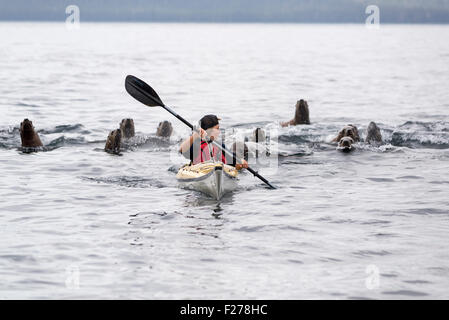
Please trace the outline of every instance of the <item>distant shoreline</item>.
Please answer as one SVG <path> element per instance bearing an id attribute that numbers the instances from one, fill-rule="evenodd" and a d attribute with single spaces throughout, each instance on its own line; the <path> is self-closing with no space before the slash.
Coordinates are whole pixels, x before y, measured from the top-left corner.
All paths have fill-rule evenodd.
<path id="1" fill-rule="evenodd" d="M 76 11 L 82 22 L 146 22 L 169 23 L 310 23 L 317 24 L 364 23 L 370 17 L 376 17 L 380 23 L 399 24 L 449 24 L 449 0 L 416 0 L 402 1 L 380 0 L 235 0 L 224 1 L 220 0 L 172 0 L 168 1 L 152 0 L 73 0 L 0 0 L 0 21 L 57 21 L 61 20 L 65 21 L 68 16 Z"/>

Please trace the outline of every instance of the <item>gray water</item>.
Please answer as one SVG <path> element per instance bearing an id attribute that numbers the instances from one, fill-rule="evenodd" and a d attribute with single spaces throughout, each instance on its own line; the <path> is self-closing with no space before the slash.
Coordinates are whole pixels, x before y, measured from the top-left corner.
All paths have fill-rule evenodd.
<path id="1" fill-rule="evenodd" d="M 436 25 L 381 25 L 380 30 L 370 30 L 360 25 L 215 24 L 81 24 L 81 30 L 68 31 L 62 23 L 0 23 L 0 71 L 0 298 L 76 299 L 80 298 L 171 299 L 233 298 L 284 299 L 323 299 L 371 298 L 380 299 L 449 298 L 449 209 L 449 72 L 449 27 Z M 132 99 L 124 90 L 124 77 L 132 73 L 151 84 L 165 102 L 193 123 L 208 112 L 222 116 L 221 127 L 236 136 L 243 136 L 258 126 L 277 132 L 272 150 L 277 160 L 276 169 L 253 165 L 279 188 L 271 191 L 249 174 L 242 174 L 239 189 L 218 202 L 196 192 L 178 188 L 175 179 L 176 168 L 186 162 L 175 154 L 180 140 L 189 134 L 188 128 L 161 108 L 150 109 Z M 368 122 L 375 121 L 381 129 L 385 144 L 376 148 L 360 143 L 356 151 L 347 155 L 337 151 L 330 141 L 347 122 L 357 125 L 363 139 Z M 118 156 L 103 152 L 106 135 L 128 116 L 135 120 L 137 138 Z M 19 124 L 25 117 L 32 120 L 45 146 L 45 152 L 25 153 L 20 150 Z M 280 128 L 279 122 L 293 118 L 295 102 L 301 98 L 308 100 L 312 125 Z M 174 125 L 174 134 L 168 142 L 155 137 L 156 126 L 165 119 Z"/>

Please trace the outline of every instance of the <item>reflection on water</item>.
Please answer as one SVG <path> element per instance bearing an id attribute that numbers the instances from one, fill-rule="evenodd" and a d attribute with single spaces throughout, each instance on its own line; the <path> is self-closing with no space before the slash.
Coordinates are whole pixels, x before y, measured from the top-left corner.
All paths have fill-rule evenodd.
<path id="1" fill-rule="evenodd" d="M 203 210 L 209 210 L 217 213 L 223 210 L 222 207 L 224 205 L 232 205 L 233 201 L 233 197 L 235 192 L 239 192 L 238 188 L 234 193 L 230 193 L 226 194 L 218 201 L 210 197 L 199 192 L 193 191 L 187 195 L 186 195 L 183 207 L 194 207 Z"/>

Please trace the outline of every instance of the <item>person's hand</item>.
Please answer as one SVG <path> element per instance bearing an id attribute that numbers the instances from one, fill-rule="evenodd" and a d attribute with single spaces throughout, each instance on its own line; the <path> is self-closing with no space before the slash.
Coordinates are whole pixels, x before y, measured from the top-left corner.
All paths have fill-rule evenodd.
<path id="1" fill-rule="evenodd" d="M 192 136 L 193 136 L 194 140 L 198 138 L 202 138 L 200 139 L 203 140 L 207 137 L 207 132 L 201 128 L 199 128 L 198 131 L 195 131 Z"/>
<path id="2" fill-rule="evenodd" d="M 239 164 L 236 164 L 236 168 L 237 170 L 241 170 L 243 168 L 247 169 L 248 168 L 248 164 L 247 161 L 246 161 L 242 159 L 241 162 L 243 163 Z"/>

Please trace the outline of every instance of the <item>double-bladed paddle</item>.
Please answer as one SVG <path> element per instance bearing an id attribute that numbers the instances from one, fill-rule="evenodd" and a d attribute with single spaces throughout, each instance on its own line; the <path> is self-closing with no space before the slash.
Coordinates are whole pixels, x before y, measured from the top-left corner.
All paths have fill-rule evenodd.
<path id="1" fill-rule="evenodd" d="M 194 126 L 163 103 L 159 96 L 153 88 L 143 81 L 132 75 L 127 75 L 125 82 L 125 87 L 128 93 L 137 100 L 142 103 L 148 106 L 153 107 L 158 106 L 162 107 L 188 126 L 193 130 Z M 241 162 L 236 158 L 234 154 L 224 147 L 214 141 L 211 143 L 219 148 L 228 155 L 232 157 L 234 162 L 241 164 Z M 256 171 L 248 167 L 247 170 L 266 184 L 273 189 L 277 189 Z"/>

